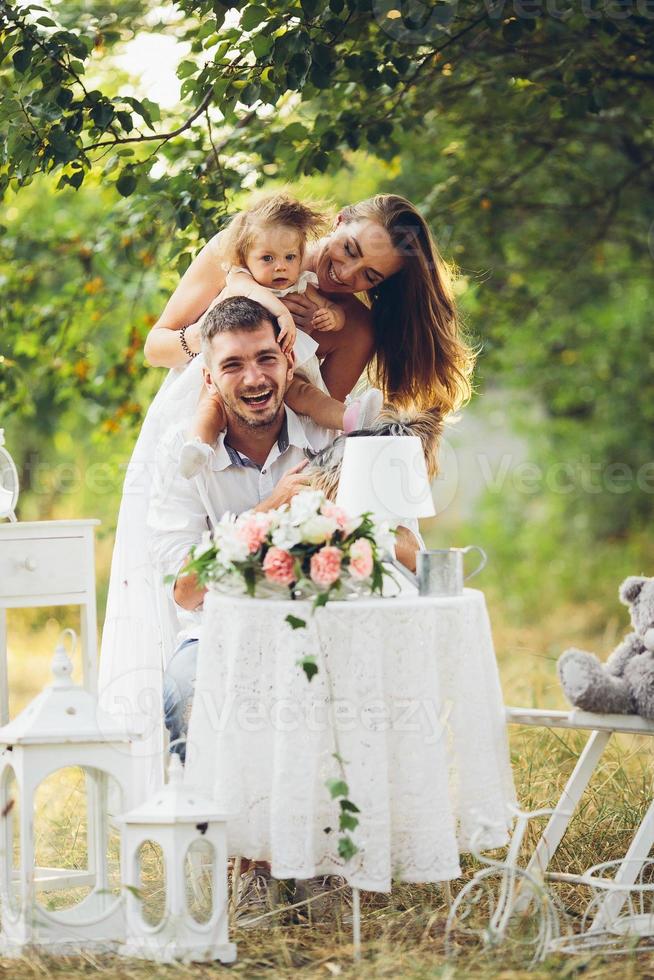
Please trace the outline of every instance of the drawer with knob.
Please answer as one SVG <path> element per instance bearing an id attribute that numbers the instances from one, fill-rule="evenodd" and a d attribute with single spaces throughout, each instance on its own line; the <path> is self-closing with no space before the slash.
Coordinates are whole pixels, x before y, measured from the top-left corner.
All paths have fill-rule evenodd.
<path id="1" fill-rule="evenodd" d="M 85 539 L 80 537 L 33 538 L 17 539 L 0 542 L 0 599 L 6 599 L 14 596 L 27 597 L 53 596 L 85 592 L 88 580 L 88 551 Z"/>

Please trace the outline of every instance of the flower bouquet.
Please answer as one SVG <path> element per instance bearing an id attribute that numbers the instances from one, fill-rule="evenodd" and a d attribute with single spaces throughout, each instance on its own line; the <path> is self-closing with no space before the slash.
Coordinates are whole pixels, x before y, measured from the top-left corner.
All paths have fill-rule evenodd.
<path id="1" fill-rule="evenodd" d="M 381 555 L 392 549 L 394 533 L 386 523 L 376 523 L 370 513 L 354 518 L 326 498 L 322 491 L 304 490 L 280 508 L 266 512 L 248 511 L 238 516 L 226 515 L 214 529 L 206 532 L 200 545 L 191 551 L 191 559 L 183 571 L 197 575 L 200 584 L 216 590 L 251 596 L 282 598 L 314 598 L 321 606 L 328 598 L 381 593 L 385 572 Z"/>

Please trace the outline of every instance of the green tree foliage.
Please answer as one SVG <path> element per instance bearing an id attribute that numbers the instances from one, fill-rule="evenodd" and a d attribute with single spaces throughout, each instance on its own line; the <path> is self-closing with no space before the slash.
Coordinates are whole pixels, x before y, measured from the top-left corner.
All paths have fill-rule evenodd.
<path id="1" fill-rule="evenodd" d="M 636 470 L 649 460 L 647 425 L 654 415 L 647 291 L 652 269 L 651 192 L 654 181 L 654 8 L 644 0 L 432 2 L 377 0 L 268 0 L 264 3 L 179 0 L 163 23 L 160 6 L 144 0 L 9 4 L 0 0 L 0 191 L 22 195 L 44 175 L 68 196 L 100 185 L 119 203 L 97 218 L 107 241 L 118 240 L 126 220 L 136 241 L 146 240 L 162 266 L 173 256 L 182 272 L 200 243 L 216 230 L 242 186 L 315 174 L 339 175 L 353 165 L 353 153 L 361 150 L 396 170 L 394 188 L 408 195 L 430 219 L 436 235 L 464 272 L 464 302 L 475 333 L 484 340 L 483 375 L 529 387 L 548 413 L 556 453 L 577 460 L 585 447 L 602 467 L 622 461 Z M 112 51 L 144 27 L 174 35 L 188 49 L 179 62 L 180 102 L 172 111 L 128 92 L 111 70 Z M 50 341 L 60 353 L 52 369 L 52 386 L 71 369 L 70 351 L 51 337 L 65 333 L 64 319 L 42 314 L 53 299 L 49 287 L 31 293 L 29 331 L 24 331 L 25 269 L 13 274 L 6 335 L 36 349 Z M 635 516 L 651 516 L 651 493 L 583 498 L 599 506 L 607 529 L 622 528 Z M 0 369 L 0 394 L 22 404 L 25 390 Z M 79 288 L 80 276 L 63 263 L 58 271 L 74 294 Z M 125 403 L 127 390 L 106 390 L 106 408 Z M 43 258 L 57 244 L 55 227 L 41 240 Z M 4 258 L 16 247 L 11 228 L 3 240 Z M 70 301 L 64 284 L 56 297 L 62 308 Z M 109 340 L 102 358 L 121 357 Z M 93 331 L 78 341 L 94 348 Z M 80 378 L 80 393 L 92 396 Z"/>

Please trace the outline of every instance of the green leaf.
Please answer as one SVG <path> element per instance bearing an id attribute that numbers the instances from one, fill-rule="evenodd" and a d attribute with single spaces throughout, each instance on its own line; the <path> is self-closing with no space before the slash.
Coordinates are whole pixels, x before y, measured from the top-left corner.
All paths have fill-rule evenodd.
<path id="1" fill-rule="evenodd" d="M 261 59 L 268 55 L 272 49 L 274 41 L 273 37 L 264 33 L 259 33 L 254 38 L 252 44 L 253 51 L 257 59 Z"/>
<path id="2" fill-rule="evenodd" d="M 251 565 L 249 565 L 244 568 L 243 573 L 247 594 L 251 597 L 255 597 L 256 583 L 256 573 L 255 568 Z M 179 216 L 178 218 L 178 224 L 179 222 Z"/>
<path id="3" fill-rule="evenodd" d="M 359 808 L 353 803 L 348 799 L 340 799 L 340 806 L 342 810 L 346 810 L 353 813 L 357 813 L 360 812 Z"/>
<path id="4" fill-rule="evenodd" d="M 357 847 L 349 836 L 339 838 L 338 849 L 339 856 L 345 861 L 349 861 L 358 851 Z"/>
<path id="5" fill-rule="evenodd" d="M 189 60 L 183 60 L 177 68 L 177 76 L 180 80 L 188 77 L 196 72 L 198 67 L 196 63 Z"/>
<path id="6" fill-rule="evenodd" d="M 342 831 L 354 830 L 359 824 L 358 818 L 347 812 L 341 812 L 339 819 L 339 829 Z"/>
<path id="7" fill-rule="evenodd" d="M 113 118 L 114 114 L 113 106 L 107 102 L 101 102 L 93 106 L 90 114 L 93 121 L 99 129 L 104 130 L 109 124 Z"/>
<path id="8" fill-rule="evenodd" d="M 302 123 L 295 121 L 286 126 L 280 135 L 280 139 L 291 141 L 299 141 L 305 139 L 309 134 L 307 128 Z"/>
<path id="9" fill-rule="evenodd" d="M 269 17 L 269 12 L 264 6 L 258 5 L 247 6 L 241 18 L 241 26 L 243 30 L 250 31 L 254 29 Z"/>
<path id="10" fill-rule="evenodd" d="M 311 681 L 314 676 L 318 673 L 318 668 L 315 656 L 313 655 L 306 655 L 297 661 L 297 665 L 302 667 L 306 675 L 309 682 Z"/>
<path id="11" fill-rule="evenodd" d="M 311 19 L 321 12 L 323 5 L 322 0 L 300 0 L 301 6 L 304 13 L 307 18 Z"/>
<path id="12" fill-rule="evenodd" d="M 306 627 L 307 624 L 305 620 L 290 614 L 286 616 L 285 621 L 290 625 L 293 630 Z"/>
<path id="13" fill-rule="evenodd" d="M 31 48 L 27 47 L 24 47 L 15 52 L 12 58 L 14 66 L 18 72 L 23 73 L 27 68 L 31 62 L 32 52 Z"/>
<path id="14" fill-rule="evenodd" d="M 124 197 L 129 197 L 136 189 L 138 181 L 136 176 L 130 171 L 123 171 L 123 172 L 116 182 L 116 187 L 120 195 Z"/>
<path id="15" fill-rule="evenodd" d="M 55 97 L 55 102 L 63 109 L 67 108 L 73 100 L 73 93 L 70 89 L 64 88 L 60 88 Z"/>
<path id="16" fill-rule="evenodd" d="M 327 780 L 325 785 L 330 792 L 332 799 L 339 797 L 347 797 L 349 792 L 349 788 L 346 782 L 340 779 L 336 779 L 332 778 Z"/>
<path id="17" fill-rule="evenodd" d="M 83 168 L 72 173 L 68 178 L 68 183 L 77 190 L 80 187 L 84 179 L 85 174 Z"/>
<path id="18" fill-rule="evenodd" d="M 326 606 L 330 598 L 331 589 L 320 593 L 315 597 L 313 605 L 315 609 Z"/>
<path id="19" fill-rule="evenodd" d="M 142 106 L 148 114 L 146 120 L 149 124 L 160 121 L 161 117 L 159 105 L 148 98 L 141 99 Z"/>
<path id="20" fill-rule="evenodd" d="M 116 112 L 116 116 L 123 130 L 128 133 L 132 131 L 134 127 L 131 113 L 124 110 Z"/>

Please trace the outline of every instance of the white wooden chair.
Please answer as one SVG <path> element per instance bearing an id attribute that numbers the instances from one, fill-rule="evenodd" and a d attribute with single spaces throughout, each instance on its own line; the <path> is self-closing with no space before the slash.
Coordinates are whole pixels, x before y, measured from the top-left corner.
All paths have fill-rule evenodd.
<path id="1" fill-rule="evenodd" d="M 555 729 L 567 729 L 591 732 L 588 740 L 546 826 L 526 869 L 530 873 L 541 874 L 545 879 L 579 884 L 585 880 L 582 875 L 547 871 L 548 867 L 566 831 L 593 773 L 599 764 L 601 757 L 613 734 L 620 733 L 654 736 L 654 723 L 634 715 L 595 714 L 576 710 L 569 711 L 506 707 L 507 724 Z M 618 915 L 625 901 L 627 888 L 635 882 L 654 842 L 654 799 L 636 831 L 614 880 L 615 884 L 625 886 L 625 891 L 616 890 L 608 892 L 606 898 L 600 905 L 592 927 L 593 932 L 605 929 Z"/>

